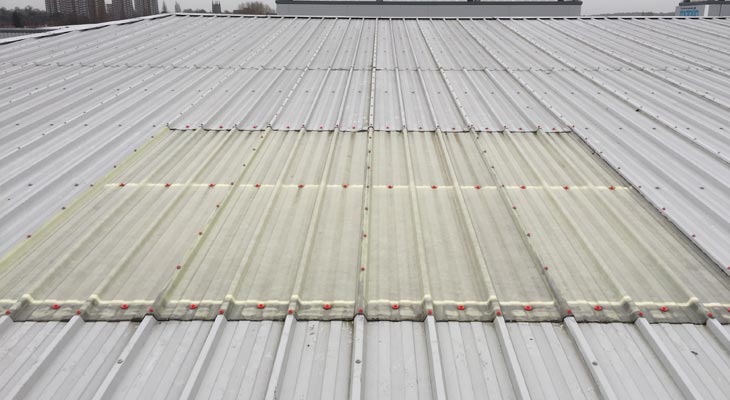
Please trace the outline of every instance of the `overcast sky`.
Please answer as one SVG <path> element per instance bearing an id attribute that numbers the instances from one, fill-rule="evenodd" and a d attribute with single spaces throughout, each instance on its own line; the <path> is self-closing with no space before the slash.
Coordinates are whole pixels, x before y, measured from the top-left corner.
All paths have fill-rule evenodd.
<path id="1" fill-rule="evenodd" d="M 653 11 L 662 12 L 673 11 L 675 7 L 681 0 L 584 0 L 583 10 L 583 14 L 593 14 L 636 11 Z M 0 0 L 0 7 L 12 8 L 17 6 L 22 7 L 29 5 L 39 8 L 44 9 L 45 5 L 44 0 Z M 178 0 L 183 8 L 203 8 L 210 11 L 211 0 Z M 223 9 L 233 9 L 239 3 L 246 0 L 221 0 Z M 170 9 L 175 0 L 165 0 Z M 274 6 L 274 0 L 262 0 L 273 6 Z M 111 4 L 111 0 L 106 1 Z M 163 0 L 159 0 L 161 5 Z"/>

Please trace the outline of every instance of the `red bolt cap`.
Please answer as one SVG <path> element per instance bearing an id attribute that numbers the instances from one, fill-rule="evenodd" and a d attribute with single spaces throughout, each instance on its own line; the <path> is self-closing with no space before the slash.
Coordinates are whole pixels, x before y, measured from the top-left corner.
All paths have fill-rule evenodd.
<path id="1" fill-rule="evenodd" d="M 51 307 L 52 309 L 57 310 L 61 307 L 60 306 L 59 304 L 53 304 Z"/>
<path id="2" fill-rule="evenodd" d="M 475 185 L 474 188 L 478 190 L 482 188 L 481 187 L 480 185 Z"/>
<path id="3" fill-rule="evenodd" d="M 638 314 L 639 317 L 643 317 L 644 315 L 645 314 L 641 311 L 639 311 Z"/>
<path id="4" fill-rule="evenodd" d="M 299 184 L 298 187 L 298 188 L 302 188 L 305 186 L 303 184 Z"/>
<path id="5" fill-rule="evenodd" d="M 460 304 L 457 307 L 457 309 L 461 311 L 465 310 L 465 306 Z"/>
<path id="6" fill-rule="evenodd" d="M 595 305 L 594 308 L 595 311 L 602 311 L 603 309 L 601 305 Z"/>
<path id="7" fill-rule="evenodd" d="M 548 271 L 547 270 L 550 268 L 548 266 L 544 266 L 544 270 Z"/>
<path id="8" fill-rule="evenodd" d="M 219 309 L 219 315 L 223 315 L 225 313 L 224 309 Z"/>
<path id="9" fill-rule="evenodd" d="M 123 187 L 127 185 L 123 182 L 121 182 L 120 184 L 119 182 L 119 187 Z"/>
<path id="10" fill-rule="evenodd" d="M 149 312 L 147 313 L 154 313 L 154 308 L 150 307 L 149 307 L 147 311 Z"/>
<path id="11" fill-rule="evenodd" d="M 568 185 L 564 185 L 566 186 L 563 186 L 564 191 L 565 190 L 569 190 L 569 186 Z"/>
<path id="12" fill-rule="evenodd" d="M 348 188 L 349 185 L 346 183 L 341 185 L 343 186 L 341 187 L 345 188 Z"/>
<path id="13" fill-rule="evenodd" d="M 11 310 L 6 310 L 5 313 L 6 315 L 10 315 L 11 314 Z"/>
<path id="14" fill-rule="evenodd" d="M 525 188 L 526 190 L 526 186 L 525 185 L 521 185 L 520 188 L 524 190 Z"/>
<path id="15" fill-rule="evenodd" d="M 399 305 L 397 303 L 393 303 L 395 304 L 391 304 L 393 305 L 391 306 L 393 310 L 395 310 L 399 309 Z"/>
<path id="16" fill-rule="evenodd" d="M 290 314 L 290 315 L 294 313 L 294 310 L 292 309 L 288 309 L 288 314 Z"/>
<path id="17" fill-rule="evenodd" d="M 367 268 L 365 266 L 361 266 L 360 270 L 363 271 Z"/>
<path id="18" fill-rule="evenodd" d="M 193 303 L 191 304 L 190 304 L 189 308 L 192 310 L 194 310 L 198 308 L 197 304 Z"/>
<path id="19" fill-rule="evenodd" d="M 436 189 L 439 187 L 435 185 L 432 185 L 431 187 L 432 189 Z"/>
<path id="20" fill-rule="evenodd" d="M 707 315 L 708 318 L 714 318 L 714 316 L 712 312 L 708 312 Z"/>
<path id="21" fill-rule="evenodd" d="M 263 303 L 259 303 L 258 305 L 257 303 L 257 308 L 259 309 L 263 309 L 265 308 L 265 304 Z"/>
<path id="22" fill-rule="evenodd" d="M 257 125 L 253 125 L 254 130 L 256 127 L 257 129 Z"/>
<path id="23" fill-rule="evenodd" d="M 571 315 L 572 315 L 572 309 L 567 309 L 566 312 L 566 314 Z"/>
<path id="24" fill-rule="evenodd" d="M 167 188 L 168 188 L 172 185 L 170 183 L 166 183 L 165 186 Z"/>
<path id="25" fill-rule="evenodd" d="M 177 270 L 181 269 L 181 265 L 176 265 L 176 269 L 179 269 Z"/>
<path id="26" fill-rule="evenodd" d="M 669 311 L 668 307 L 664 306 L 662 306 L 661 308 L 660 306 L 660 310 L 661 312 L 665 312 Z"/>
<path id="27" fill-rule="evenodd" d="M 502 316 L 502 314 L 501 310 L 496 310 L 496 315 L 498 316 Z"/>
<path id="28" fill-rule="evenodd" d="M 388 189 L 392 189 L 393 187 L 394 186 L 390 184 L 388 185 L 387 186 Z"/>
<path id="29" fill-rule="evenodd" d="M 223 125 L 219 125 L 219 128 L 222 129 L 223 129 Z"/>
<path id="30" fill-rule="evenodd" d="M 77 309 L 75 313 L 77 314 L 75 315 L 81 315 L 81 310 L 79 309 Z"/>
<path id="31" fill-rule="evenodd" d="M 609 190 L 613 190 L 611 191 L 615 190 L 615 186 L 611 185 L 610 187 L 609 185 Z"/>
<path id="32" fill-rule="evenodd" d="M 211 188 L 215 187 L 215 183 L 211 183 L 207 186 L 210 188 Z"/>
<path id="33" fill-rule="evenodd" d="M 524 308 L 525 311 L 532 311 L 533 309 L 534 308 L 530 305 L 525 305 Z"/>
<path id="34" fill-rule="evenodd" d="M 187 128 L 190 128 L 190 125 L 188 124 L 187 123 L 185 127 Z"/>
<path id="35" fill-rule="evenodd" d="M 124 303 L 126 304 L 122 304 L 120 307 L 121 309 L 125 310 L 129 308 L 128 304 Z"/>
<path id="36" fill-rule="evenodd" d="M 427 310 L 427 314 L 430 315 L 434 314 L 433 313 L 433 311 L 434 310 L 431 309 Z"/>
<path id="37" fill-rule="evenodd" d="M 323 306 L 324 309 L 326 310 L 330 310 L 332 308 L 331 304 L 327 303 L 326 302 Z"/>
<path id="38" fill-rule="evenodd" d="M 260 188 L 261 186 L 261 184 L 257 183 L 255 185 L 256 188 Z"/>

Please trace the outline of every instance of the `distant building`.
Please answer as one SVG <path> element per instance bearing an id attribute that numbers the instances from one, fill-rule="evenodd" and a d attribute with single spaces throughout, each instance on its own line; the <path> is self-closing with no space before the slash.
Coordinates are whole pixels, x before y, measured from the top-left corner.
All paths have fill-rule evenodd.
<path id="1" fill-rule="evenodd" d="M 159 14 L 159 8 L 157 0 L 134 0 L 135 15 L 140 16 L 145 16 Z"/>
<path id="2" fill-rule="evenodd" d="M 719 1 L 687 0 L 680 3 L 676 8 L 675 15 L 680 16 L 694 16 L 698 17 L 717 16 L 730 16 L 730 3 L 726 3 L 725 1 Z"/>
<path id="3" fill-rule="evenodd" d="M 45 4 L 46 12 L 50 14 L 56 14 L 60 13 L 59 7 L 58 0 L 45 0 Z"/>
<path id="4" fill-rule="evenodd" d="M 107 9 L 107 5 L 105 4 L 105 0 L 92 0 L 94 3 L 95 7 L 94 12 L 95 10 L 95 21 L 100 22 L 106 21 L 108 19 L 107 14 L 108 16 Z"/>
<path id="5" fill-rule="evenodd" d="M 89 0 L 46 0 L 46 11 L 51 14 L 75 15 L 78 16 L 89 17 L 93 14 L 90 13 Z"/>
<path id="6" fill-rule="evenodd" d="M 469 0 L 341 0 L 276 0 L 277 14 L 282 15 L 354 16 L 367 17 L 381 16 L 386 17 L 499 17 L 524 16 L 579 16 L 581 12 L 582 0 L 483 0 L 479 1 Z"/>
<path id="7" fill-rule="evenodd" d="M 220 1 L 213 0 L 212 3 L 212 13 L 216 14 L 220 14 L 222 13 Z"/>
<path id="8" fill-rule="evenodd" d="M 117 20 L 131 18 L 135 16 L 132 0 L 112 0 L 112 13 L 113 19 Z"/>

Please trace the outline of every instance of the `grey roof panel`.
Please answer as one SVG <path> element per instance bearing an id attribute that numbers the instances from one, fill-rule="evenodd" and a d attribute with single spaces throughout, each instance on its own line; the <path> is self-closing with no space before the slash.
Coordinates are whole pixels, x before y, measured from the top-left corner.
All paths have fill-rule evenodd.
<path id="1" fill-rule="evenodd" d="M 434 322 L 365 322 L 361 331 L 357 321 L 297 321 L 290 317 L 286 323 L 274 321 L 228 321 L 220 315 L 215 322 L 191 321 L 157 321 L 148 315 L 142 323 L 118 322 L 85 322 L 77 317 L 70 322 L 12 322 L 6 317 L 0 317 L 0 390 L 5 395 L 18 394 L 20 398 L 64 398 L 87 399 L 100 394 L 113 398 L 144 397 L 167 398 L 263 398 L 266 394 L 287 397 L 296 393 L 304 398 L 347 398 L 355 386 L 363 390 L 353 394 L 365 398 L 433 398 L 440 392 L 435 388 L 443 383 L 443 393 L 450 398 L 514 398 L 521 381 L 532 398 L 600 398 L 599 390 L 609 390 L 618 398 L 685 398 L 672 369 L 691 380 L 702 398 L 724 399 L 724 372 L 730 362 L 730 355 L 707 326 L 684 324 L 647 324 L 648 335 L 636 324 L 576 324 L 576 330 L 569 328 L 569 323 L 508 323 L 502 331 L 499 319 L 492 323 L 466 322 L 437 322 L 432 331 L 427 327 Z M 600 368 L 605 374 L 596 379 L 592 374 Z M 353 372 L 362 367 L 362 375 Z M 587 347 L 577 345 L 582 339 Z"/>

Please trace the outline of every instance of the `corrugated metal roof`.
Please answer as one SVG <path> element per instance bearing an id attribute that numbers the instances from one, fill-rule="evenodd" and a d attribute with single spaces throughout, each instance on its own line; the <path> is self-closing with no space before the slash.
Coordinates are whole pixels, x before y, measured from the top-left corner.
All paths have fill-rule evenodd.
<path id="1" fill-rule="evenodd" d="M 503 20 L 256 18 L 176 16 L 69 33 L 39 40 L 22 40 L 0 48 L 1 81 L 6 104 L 0 117 L 7 128 L 2 137 L 5 178 L 1 190 L 8 200 L 2 209 L 2 248 L 6 250 L 27 230 L 32 230 L 168 121 L 173 128 L 250 129 L 298 129 L 303 123 L 308 130 L 366 130 L 370 124 L 375 130 L 444 131 L 498 131 L 571 130 L 584 139 L 672 220 L 722 267 L 730 265 L 730 220 L 718 210 L 729 201 L 726 128 L 729 100 L 723 88 L 730 84 L 726 67 L 730 52 L 725 19 L 545 19 Z"/>
<path id="2" fill-rule="evenodd" d="M 0 397 L 133 398 L 285 398 L 402 397 L 437 398 L 724 398 L 723 373 L 730 363 L 730 296 L 730 239 L 728 141 L 730 35 L 726 19 L 388 19 L 189 16 L 175 15 L 78 28 L 0 46 L 0 92 L 2 96 L 0 156 L 0 311 L 11 316 L 0 319 Z"/>
<path id="3" fill-rule="evenodd" d="M 312 398 L 323 399 L 360 398 L 474 398 L 507 399 L 513 398 L 568 399 L 605 398 L 636 399 L 726 398 L 725 373 L 730 366 L 729 331 L 720 325 L 591 323 L 577 324 L 570 318 L 564 323 L 505 323 L 500 317 L 493 323 L 469 322 L 419 322 L 366 322 L 361 316 L 353 321 L 298 321 L 290 317 L 285 323 L 273 321 L 227 321 L 222 315 L 214 321 L 177 321 L 157 322 L 149 315 L 141 323 L 119 322 L 85 322 L 76 316 L 69 322 L 10 322 L 7 317 L 0 318 L 0 392 L 4 398 L 123 398 Z"/>

